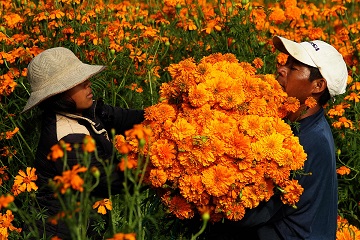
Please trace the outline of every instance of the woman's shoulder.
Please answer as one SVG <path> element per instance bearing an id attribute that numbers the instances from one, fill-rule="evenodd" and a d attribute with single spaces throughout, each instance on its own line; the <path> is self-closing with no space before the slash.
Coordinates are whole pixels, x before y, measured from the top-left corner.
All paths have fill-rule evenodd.
<path id="1" fill-rule="evenodd" d="M 56 114 L 56 127 L 57 139 L 59 140 L 68 135 L 75 134 L 86 135 L 90 135 L 90 133 L 88 129 L 83 125 L 79 123 L 77 119 L 70 118 L 66 116 L 58 114 Z"/>

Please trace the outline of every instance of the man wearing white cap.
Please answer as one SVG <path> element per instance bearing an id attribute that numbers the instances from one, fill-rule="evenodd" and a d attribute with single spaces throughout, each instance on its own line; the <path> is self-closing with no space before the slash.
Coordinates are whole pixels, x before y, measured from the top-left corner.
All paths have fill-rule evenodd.
<path id="1" fill-rule="evenodd" d="M 79 163 L 78 155 L 74 145 L 83 143 L 85 136 L 89 135 L 95 140 L 98 158 L 92 155 L 89 169 L 95 167 L 100 171 L 99 184 L 92 192 L 93 197 L 108 198 L 107 179 L 104 167 L 98 159 L 105 161 L 113 157 L 113 145 L 111 139 L 110 132 L 113 128 L 117 134 L 122 134 L 127 130 L 132 128 L 134 124 L 142 122 L 144 118 L 144 110 L 124 109 L 107 105 L 100 101 L 94 101 L 89 79 L 104 70 L 106 66 L 86 64 L 80 61 L 73 52 L 66 48 L 56 47 L 44 51 L 32 59 L 28 67 L 28 78 L 31 88 L 31 93 L 23 112 L 38 106 L 43 110 L 42 129 L 35 159 L 35 167 L 38 178 L 36 183 L 39 188 L 37 195 L 37 201 L 41 210 L 46 209 L 46 216 L 53 217 L 65 210 L 61 208 L 59 200 L 55 197 L 53 191 L 48 184 L 50 179 L 63 174 L 64 164 L 61 159 L 54 159 L 50 156 L 51 148 L 61 140 L 71 145 L 72 150 L 67 153 L 67 162 L 69 169 Z M 56 226 L 47 221 L 44 227 L 42 221 L 37 222 L 40 235 L 45 237 L 56 236 L 62 239 L 71 239 L 68 227 L 61 219 Z M 112 194 L 121 193 L 123 180 L 123 172 L 114 170 L 110 177 Z M 102 239 L 90 227 L 88 233 L 95 239 Z M 112 169 L 116 169 L 116 160 Z"/>
<path id="2" fill-rule="evenodd" d="M 294 134 L 298 137 L 307 155 L 307 160 L 304 165 L 304 174 L 295 176 L 304 189 L 296 208 L 282 204 L 278 195 L 274 195 L 268 202 L 261 203 L 258 207 L 247 211 L 243 219 L 237 222 L 227 221 L 210 226 L 207 239 L 244 239 L 255 240 L 298 239 L 329 240 L 336 239 L 337 217 L 337 185 L 335 147 L 330 127 L 326 120 L 323 107 L 330 98 L 345 93 L 348 73 L 346 65 L 340 53 L 330 45 L 320 40 L 297 43 L 277 36 L 272 39 L 275 48 L 288 55 L 286 64 L 277 68 L 277 80 L 289 96 L 298 98 L 301 105 L 299 110 L 286 116 L 288 120 L 299 123 L 297 128 L 293 128 Z M 305 105 L 305 100 L 309 97 L 313 97 L 317 103 L 316 107 L 309 108 Z"/>

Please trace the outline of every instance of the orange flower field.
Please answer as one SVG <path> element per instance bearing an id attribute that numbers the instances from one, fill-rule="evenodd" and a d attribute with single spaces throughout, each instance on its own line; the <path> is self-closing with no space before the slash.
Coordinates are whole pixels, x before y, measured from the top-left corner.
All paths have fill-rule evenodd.
<path id="1" fill-rule="evenodd" d="M 66 222 L 74 239 L 86 239 L 86 229 L 91 228 L 96 232 L 105 232 L 104 239 L 201 239 L 202 229 L 195 229 L 185 223 L 190 219 L 206 224 L 224 219 L 240 220 L 245 211 L 279 193 L 283 202 L 295 208 L 304 188 L 291 178 L 295 174 L 300 174 L 307 155 L 291 130 L 292 125 L 282 119 L 287 113 L 299 109 L 299 100 L 287 96 L 275 79 L 276 64 L 285 64 L 287 56 L 276 51 L 272 43 L 273 36 L 278 35 L 298 42 L 319 39 L 332 44 L 343 56 L 348 68 L 348 85 L 345 93 L 333 99 L 325 108 L 326 116 L 332 129 L 336 148 L 338 183 L 338 240 L 360 239 L 360 131 L 360 76 L 360 0 L 282 0 L 278 1 L 220 0 L 191 0 L 133 1 L 111 0 L 90 1 L 70 0 L 0 0 L 0 233 L 0 239 L 60 239 L 41 236 L 35 221 L 49 222 L 55 226 L 61 221 Z M 145 109 L 145 121 L 122 135 L 113 135 L 117 167 L 124 172 L 123 192 L 104 199 L 92 198 L 91 193 L 104 173 L 110 179 L 111 163 L 98 159 L 105 169 L 105 173 L 89 166 L 89 158 L 97 156 L 96 142 L 90 137 L 85 138 L 82 144 L 72 146 L 63 141 L 53 146 L 47 156 L 48 161 L 64 161 L 63 173 L 50 180 L 49 185 L 54 191 L 54 195 L 61 203 L 62 211 L 52 216 L 39 207 L 35 196 L 39 190 L 35 182 L 38 178 L 34 163 L 41 122 L 41 111 L 37 108 L 21 114 L 31 91 L 27 78 L 27 66 L 31 59 L 46 49 L 59 46 L 70 48 L 84 63 L 106 65 L 107 69 L 91 80 L 94 98 L 103 99 L 105 103 L 126 108 Z M 78 151 L 79 163 L 71 168 L 67 166 L 67 152 L 72 149 Z M 314 98 L 305 100 L 308 108 L 314 107 Z M 104 191 L 111 193 L 109 185 Z M 90 225 L 88 219 L 96 219 Z"/>

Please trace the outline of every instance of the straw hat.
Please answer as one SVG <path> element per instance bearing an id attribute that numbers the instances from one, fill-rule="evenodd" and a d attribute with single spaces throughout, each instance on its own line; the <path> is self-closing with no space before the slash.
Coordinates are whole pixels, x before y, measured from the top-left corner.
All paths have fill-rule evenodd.
<path id="1" fill-rule="evenodd" d="M 44 51 L 31 60 L 28 66 L 27 78 L 31 87 L 31 94 L 22 112 L 27 111 L 36 106 L 41 102 L 50 97 L 68 90 L 85 81 L 96 74 L 104 70 L 107 67 L 99 65 L 91 65 L 83 63 L 79 60 L 71 50 L 61 47 L 56 47 Z"/>
<path id="2" fill-rule="evenodd" d="M 319 40 L 298 43 L 279 36 L 274 36 L 273 41 L 275 48 L 282 52 L 292 56 L 299 61 L 310 66 L 318 68 L 321 74 L 326 81 L 329 92 L 331 96 L 342 94 L 345 92 L 347 83 L 348 73 L 346 64 L 342 56 L 334 47 L 327 43 Z"/>

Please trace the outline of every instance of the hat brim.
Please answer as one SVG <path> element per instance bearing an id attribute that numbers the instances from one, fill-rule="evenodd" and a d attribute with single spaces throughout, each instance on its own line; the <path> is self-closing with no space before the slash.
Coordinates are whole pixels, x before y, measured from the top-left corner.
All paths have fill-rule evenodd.
<path id="1" fill-rule="evenodd" d="M 68 90 L 87 80 L 88 79 L 104 70 L 107 66 L 97 65 L 92 65 L 81 63 L 81 64 L 74 66 L 66 72 L 67 73 L 57 77 L 58 78 L 52 81 L 56 82 L 50 86 L 47 86 L 38 90 L 38 91 L 31 92 L 30 96 L 24 108 L 21 113 L 23 113 L 33 108 L 42 102 L 50 97 Z"/>
<path id="2" fill-rule="evenodd" d="M 313 67 L 317 67 L 317 66 L 312 59 L 307 51 L 301 44 L 287 39 L 282 37 L 276 36 L 274 37 L 273 38 L 273 43 L 276 49 L 277 49 L 281 52 L 282 52 L 291 56 L 297 60 L 305 64 Z"/>

